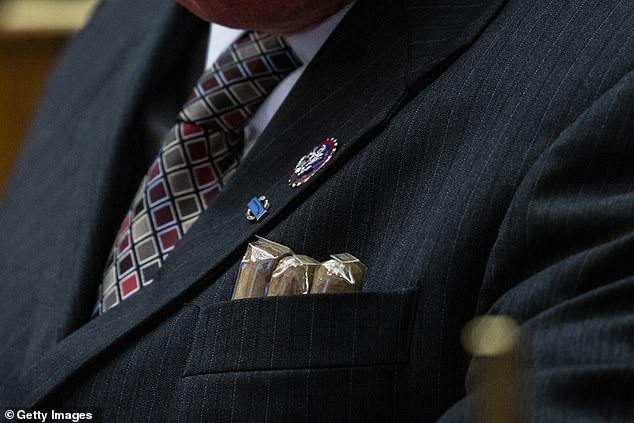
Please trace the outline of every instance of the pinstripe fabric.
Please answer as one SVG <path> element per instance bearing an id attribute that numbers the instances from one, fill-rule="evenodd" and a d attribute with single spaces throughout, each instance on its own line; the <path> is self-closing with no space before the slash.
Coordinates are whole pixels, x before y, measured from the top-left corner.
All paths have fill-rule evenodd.
<path id="1" fill-rule="evenodd" d="M 343 118 L 313 116 L 309 107 L 299 115 L 306 134 L 320 129 L 328 135 L 352 134 L 360 121 L 385 112 L 385 123 L 369 132 L 361 144 L 263 231 L 268 237 L 321 260 L 334 251 L 351 251 L 368 265 L 366 291 L 357 295 L 259 299 L 229 303 L 239 259 L 229 255 L 221 272 L 205 274 L 196 291 L 169 306 L 94 358 L 38 403 L 42 406 L 98 406 L 108 421 L 347 422 L 472 421 L 481 363 L 468 363 L 459 346 L 459 331 L 472 316 L 486 312 L 510 314 L 523 325 L 529 390 L 525 399 L 532 421 L 630 421 L 634 413 L 629 395 L 632 376 L 632 324 L 634 201 L 630 158 L 634 152 L 634 5 L 626 1 L 510 1 L 498 10 L 490 3 L 463 1 L 450 5 L 413 1 L 401 10 L 408 23 L 406 80 L 412 83 L 398 110 L 371 109 L 375 97 L 387 92 L 387 83 L 360 105 L 351 93 L 348 100 L 355 110 Z M 299 103 L 327 91 L 346 91 L 350 86 L 312 81 L 310 71 L 305 81 L 317 84 L 284 104 L 279 112 L 296 118 Z M 14 328 L 2 353 L 4 363 L 16 362 L 26 336 Z M 173 274 L 185 277 L 198 261 L 208 260 L 202 242 Z M 268 135 L 294 131 L 292 121 L 276 118 L 267 130 Z M 273 139 L 264 134 L 258 156 L 275 158 Z M 25 301 L 0 312 L 2 322 L 26 309 Z M 337 48 L 360 48 L 341 31 Z M 325 45 L 322 60 L 328 64 L 337 51 L 333 43 Z M 14 204 L 21 184 L 15 181 L 6 204 Z M 6 207 L 0 220 L 5 228 L 14 219 Z M 441 53 L 448 44 L 458 49 L 444 62 Z M 359 74 L 371 72 L 376 63 L 359 63 Z M 478 9 L 468 25 L 457 18 Z M 52 379 L 55 369 L 35 366 Z M 2 278 L 18 266 L 10 260 Z M 1 241 L 0 256 L 6 257 L 6 241 Z M 62 369 L 68 358 L 54 361 Z M 243 190 L 261 186 L 251 181 Z M 465 46 L 468 33 L 475 41 Z M 319 55 L 313 69 L 321 69 Z"/>

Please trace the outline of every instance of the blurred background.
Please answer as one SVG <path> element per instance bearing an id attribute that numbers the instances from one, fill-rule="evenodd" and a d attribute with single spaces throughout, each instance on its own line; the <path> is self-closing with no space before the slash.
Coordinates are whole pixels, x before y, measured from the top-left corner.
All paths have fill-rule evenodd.
<path id="1" fill-rule="evenodd" d="M 3 192 L 6 181 L 25 135 L 44 83 L 58 56 L 69 38 L 84 25 L 99 0 L 0 0 L 0 199 Z"/>

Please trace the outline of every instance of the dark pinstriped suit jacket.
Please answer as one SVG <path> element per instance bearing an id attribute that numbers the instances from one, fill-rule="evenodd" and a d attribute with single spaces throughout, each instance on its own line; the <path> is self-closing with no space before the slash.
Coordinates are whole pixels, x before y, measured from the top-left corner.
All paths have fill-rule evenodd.
<path id="1" fill-rule="evenodd" d="M 510 314 L 522 324 L 528 370 L 525 400 L 532 421 L 632 421 L 634 365 L 634 110 L 634 2 L 627 0 L 452 0 L 359 1 L 316 57 L 218 201 L 199 220 L 168 259 L 155 284 L 107 314 L 88 322 L 94 295 L 114 232 L 138 183 L 135 157 L 142 147 L 135 128 L 151 93 L 161 85 L 158 69 L 172 69 L 204 25 L 167 0 L 105 0 L 87 29 L 72 42 L 49 86 L 0 212 L 0 375 L 0 405 L 100 408 L 104 421 L 323 422 L 471 421 L 480 372 L 479 362 L 467 362 L 459 343 L 460 330 L 475 314 Z M 334 252 L 350 251 L 369 266 L 364 293 L 229 301 L 241 254 L 257 233 L 321 260 Z M 289 189 L 287 178 L 297 159 L 330 135 L 339 139 L 341 148 L 324 170 L 300 189 Z M 255 226 L 244 219 L 245 203 L 254 195 L 267 195 L 274 205 L 267 219 Z"/>

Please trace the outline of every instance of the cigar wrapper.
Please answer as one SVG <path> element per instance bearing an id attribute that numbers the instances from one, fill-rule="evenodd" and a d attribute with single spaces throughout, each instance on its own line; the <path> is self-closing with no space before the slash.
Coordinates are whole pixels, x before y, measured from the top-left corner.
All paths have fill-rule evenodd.
<path id="1" fill-rule="evenodd" d="M 250 243 L 240 265 L 240 269 L 233 293 L 232 299 L 254 298 L 265 297 L 267 292 L 272 275 L 280 260 L 292 254 L 292 251 L 287 247 L 264 238 L 258 237 L 257 241 Z"/>
<path id="2" fill-rule="evenodd" d="M 280 259 L 280 261 L 272 275 L 267 294 L 268 297 L 308 294 L 314 277 L 315 271 L 321 264 L 309 256 L 301 255 L 293 255 Z"/>
<path id="3" fill-rule="evenodd" d="M 356 292 L 361 290 L 364 282 L 366 267 L 360 260 L 348 253 L 331 255 L 331 260 L 324 262 L 316 269 L 310 293 L 341 293 Z"/>

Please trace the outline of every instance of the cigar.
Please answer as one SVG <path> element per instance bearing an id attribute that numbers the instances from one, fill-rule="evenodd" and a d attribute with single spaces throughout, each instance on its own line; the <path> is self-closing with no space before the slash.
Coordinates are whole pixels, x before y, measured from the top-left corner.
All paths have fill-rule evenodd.
<path id="1" fill-rule="evenodd" d="M 308 256 L 304 255 L 291 255 L 280 260 L 280 261 L 273 273 L 270 282 L 267 296 L 284 296 L 304 294 L 309 294 L 314 276 L 315 270 L 320 266 L 319 262 Z"/>
<path id="2" fill-rule="evenodd" d="M 233 293 L 232 299 L 255 298 L 265 297 L 267 293 L 268 287 L 273 271 L 277 266 L 280 260 L 292 254 L 292 251 L 287 247 L 264 238 L 258 237 L 257 241 L 250 243 L 240 265 L 240 269 Z"/>
<path id="3" fill-rule="evenodd" d="M 316 270 L 310 293 L 343 293 L 361 291 L 364 280 L 366 267 L 360 260 L 348 253 L 331 255 L 332 259 L 322 263 Z"/>

